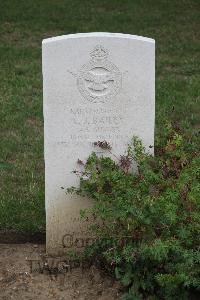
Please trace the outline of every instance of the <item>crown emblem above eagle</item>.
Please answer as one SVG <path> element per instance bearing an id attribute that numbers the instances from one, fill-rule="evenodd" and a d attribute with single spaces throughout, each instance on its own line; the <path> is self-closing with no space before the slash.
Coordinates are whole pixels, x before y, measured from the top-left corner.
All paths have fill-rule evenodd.
<path id="1" fill-rule="evenodd" d="M 107 58 L 108 56 L 108 52 L 105 48 L 100 45 L 97 45 L 94 49 L 90 54 L 93 59 L 96 60 L 103 60 Z"/>
<path id="2" fill-rule="evenodd" d="M 96 103 L 104 102 L 118 94 L 121 88 L 121 84 L 122 76 L 120 70 L 113 63 L 108 60 L 109 53 L 107 49 L 100 45 L 96 45 L 90 53 L 90 60 L 80 68 L 79 73 L 77 79 L 77 85 L 80 92 L 82 96 L 86 99 L 91 102 Z"/>

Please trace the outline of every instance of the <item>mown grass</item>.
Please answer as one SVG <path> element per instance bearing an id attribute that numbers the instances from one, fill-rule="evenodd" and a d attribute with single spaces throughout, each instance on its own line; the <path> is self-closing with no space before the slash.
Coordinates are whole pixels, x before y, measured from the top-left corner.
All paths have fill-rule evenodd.
<path id="1" fill-rule="evenodd" d="M 175 120 L 194 133 L 199 134 L 200 122 L 200 42 L 200 27 L 198 23 L 200 19 L 200 2 L 196 0 L 143 0 L 52 0 L 14 0 L 10 1 L 0 0 L 0 118 L 1 122 L 0 139 L 0 229 L 14 229 L 19 231 L 34 232 L 45 230 L 44 189 L 43 133 L 42 94 L 41 49 L 41 42 L 43 38 L 70 33 L 99 31 L 120 32 L 141 35 L 154 38 L 156 42 L 156 132 L 162 132 L 165 119 Z"/>

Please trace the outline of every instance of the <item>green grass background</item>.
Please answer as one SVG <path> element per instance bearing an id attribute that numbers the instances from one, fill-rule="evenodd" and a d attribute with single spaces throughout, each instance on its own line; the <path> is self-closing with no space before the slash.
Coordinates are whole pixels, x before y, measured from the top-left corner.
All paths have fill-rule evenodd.
<path id="1" fill-rule="evenodd" d="M 200 78 L 199 74 L 200 56 L 200 0 L 195 0 L 84 0 L 0 0 L 0 157 L 0 229 L 13 229 L 26 232 L 35 232 L 44 230 L 45 226 L 44 193 L 43 129 L 42 98 L 41 43 L 43 38 L 70 33 L 100 31 L 129 33 L 154 38 L 156 42 L 156 133 L 161 132 L 166 118 L 170 120 L 176 120 L 182 123 L 184 127 L 198 134 L 200 126 Z"/>

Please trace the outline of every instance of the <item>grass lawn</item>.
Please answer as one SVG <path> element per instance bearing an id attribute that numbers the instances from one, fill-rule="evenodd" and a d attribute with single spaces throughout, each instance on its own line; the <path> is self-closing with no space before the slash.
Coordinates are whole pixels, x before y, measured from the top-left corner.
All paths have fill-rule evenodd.
<path id="1" fill-rule="evenodd" d="M 26 232 L 36 232 L 44 230 L 45 226 L 44 191 L 43 131 L 42 94 L 41 47 L 42 39 L 53 36 L 79 32 L 103 31 L 129 33 L 154 38 L 156 43 L 156 132 L 161 131 L 164 119 L 176 120 L 182 123 L 185 128 L 189 128 L 191 132 L 198 134 L 200 129 L 200 23 L 200 0 L 195 0 L 88 0 L 0 0 L 0 7 L 0 146 L 0 229 L 13 229 Z"/>

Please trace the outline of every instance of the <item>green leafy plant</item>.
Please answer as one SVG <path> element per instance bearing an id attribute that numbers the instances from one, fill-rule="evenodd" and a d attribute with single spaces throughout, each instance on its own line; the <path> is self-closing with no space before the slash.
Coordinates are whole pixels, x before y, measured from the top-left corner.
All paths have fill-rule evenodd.
<path id="1" fill-rule="evenodd" d="M 80 178 L 80 188 L 71 188 L 67 191 L 89 197 L 93 200 L 93 207 L 82 212 L 83 219 L 92 215 L 95 221 L 89 229 L 98 237 L 85 251 L 86 256 L 97 258 L 105 268 L 114 274 L 123 284 L 125 291 L 124 299 L 188 299 L 190 291 L 200 291 L 200 245 L 199 241 L 200 227 L 200 158 L 198 150 L 198 136 L 188 136 L 180 131 L 177 125 L 167 124 L 161 138 L 157 138 L 154 157 L 146 152 L 139 138 L 134 137 L 128 148 L 126 153 L 118 158 L 104 157 L 98 157 L 95 153 L 91 154 L 86 163 L 79 161 L 83 169 L 79 174 Z M 112 153 L 110 145 L 105 141 L 94 144 Z M 136 163 L 138 171 L 132 169 Z"/>

